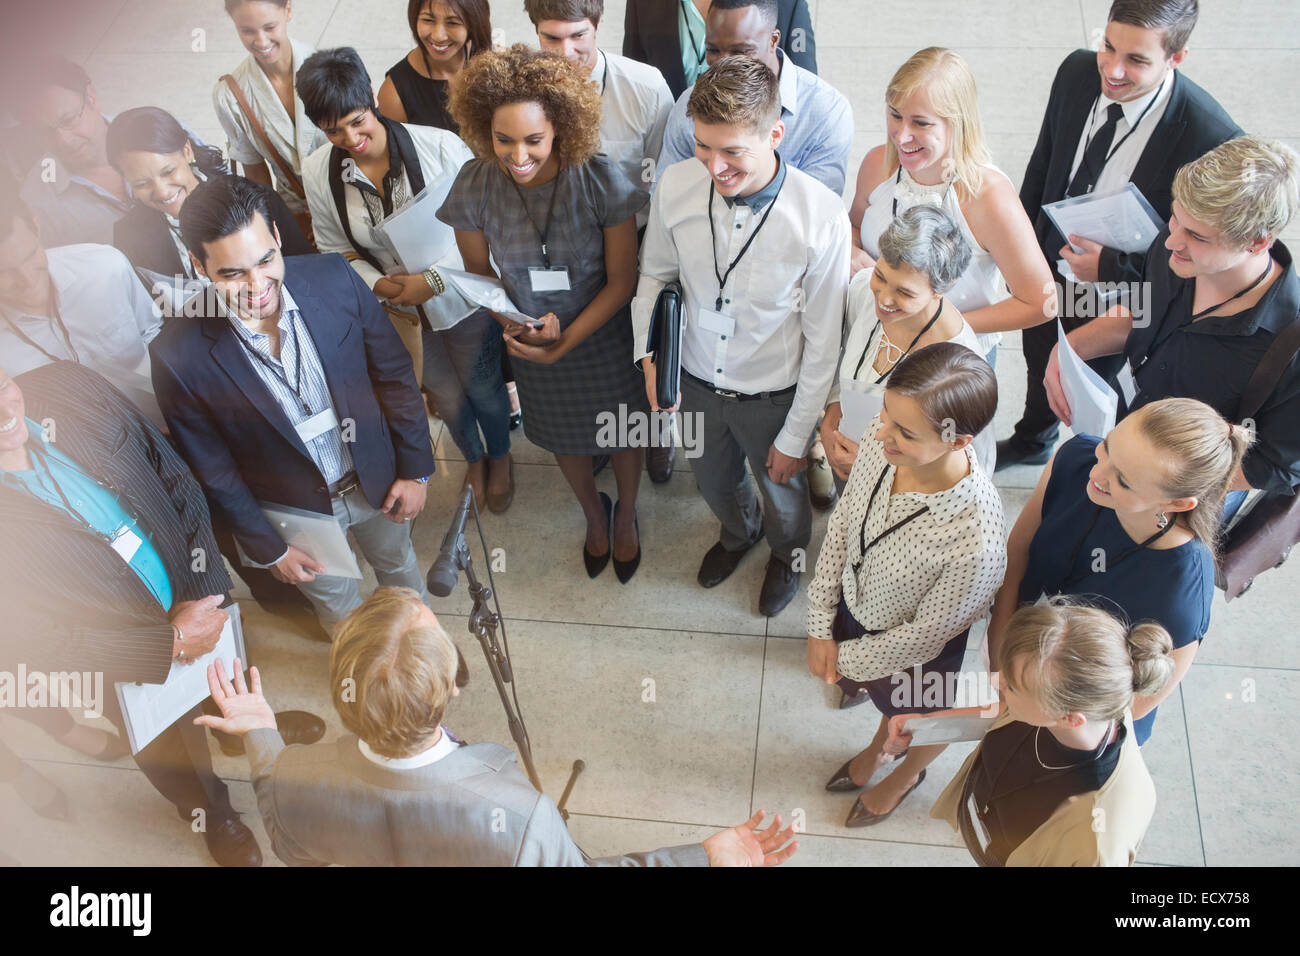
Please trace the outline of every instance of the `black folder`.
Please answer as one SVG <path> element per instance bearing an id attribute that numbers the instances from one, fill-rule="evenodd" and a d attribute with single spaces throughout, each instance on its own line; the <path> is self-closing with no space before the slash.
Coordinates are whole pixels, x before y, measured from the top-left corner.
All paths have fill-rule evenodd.
<path id="1" fill-rule="evenodd" d="M 659 293 L 653 309 L 646 348 L 656 366 L 656 392 L 660 408 L 670 408 L 678 403 L 680 395 L 681 349 L 683 330 L 683 294 L 680 282 L 670 281 Z"/>

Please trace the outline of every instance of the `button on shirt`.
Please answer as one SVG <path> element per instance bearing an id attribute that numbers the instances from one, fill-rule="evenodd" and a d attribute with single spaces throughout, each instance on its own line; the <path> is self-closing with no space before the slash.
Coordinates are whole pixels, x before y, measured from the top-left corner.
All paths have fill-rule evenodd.
<path id="1" fill-rule="evenodd" d="M 839 644 L 838 673 L 855 681 L 869 681 L 900 672 L 934 659 L 946 644 L 986 612 L 1004 576 L 1006 564 L 1004 515 L 1000 497 L 992 482 L 968 453 L 969 473 L 950 489 L 930 494 L 914 492 L 888 494 L 897 470 L 890 465 L 873 500 L 872 491 L 887 462 L 880 442 L 868 437 L 863 443 L 840 502 L 831 515 L 808 595 L 807 633 L 814 639 L 832 639 L 832 624 L 842 597 L 859 625 L 876 633 Z M 877 542 L 863 559 L 863 535 L 869 544 L 875 537 L 923 507 L 929 510 Z M 865 433 L 870 437 L 879 427 L 878 417 Z"/>
<path id="2" fill-rule="evenodd" d="M 781 143 L 781 155 L 794 167 L 801 170 L 826 186 L 838 196 L 844 189 L 848 156 L 854 134 L 852 111 L 846 98 L 821 78 L 788 60 L 779 48 L 776 53 L 781 65 L 779 84 L 781 118 L 785 125 L 785 134 Z M 658 161 L 658 176 L 663 177 L 670 165 L 695 156 L 694 125 L 686 110 L 693 87 L 684 91 L 672 108 L 665 128 L 663 148 Z"/>
<path id="3" fill-rule="evenodd" d="M 290 422 L 295 428 L 319 412 L 334 408 L 327 381 L 307 324 L 287 289 L 281 284 L 281 315 L 278 323 L 280 354 L 278 359 L 271 354 L 269 335 L 251 331 L 221 304 L 235 332 L 247 346 L 255 351 L 264 361 L 245 353 L 250 365 L 267 388 Z M 353 461 L 338 426 L 304 443 L 306 450 L 328 484 L 335 483 L 353 470 Z M 301 359 L 301 401 L 291 386 L 297 384 Z M 304 402 L 310 411 L 304 411 Z"/>
<path id="4" fill-rule="evenodd" d="M 711 177 L 703 164 L 695 160 L 667 169 L 655 192 L 642 250 L 641 275 L 632 307 L 635 361 L 647 356 L 646 341 L 655 300 L 667 281 L 681 280 L 687 317 L 682 344 L 682 368 L 715 388 L 751 395 L 798 385 L 790 410 L 774 444 L 785 456 L 804 456 L 836 370 L 849 267 L 849 221 L 840 199 L 809 176 L 781 161 L 777 181 L 753 196 L 731 203 L 713 196 L 712 215 L 716 244 L 712 251 L 709 218 Z M 721 313 L 735 323 L 728 335 L 702 327 L 701 309 L 713 310 L 721 290 Z M 770 208 L 768 219 L 720 291 L 715 266 L 724 274 Z M 785 177 L 778 199 L 771 199 L 783 173 Z"/>
<path id="5" fill-rule="evenodd" d="M 114 492 L 100 485 L 73 463 L 49 442 L 41 425 L 29 418 L 26 422 L 30 442 L 36 443 L 39 451 L 30 455 L 33 469 L 0 472 L 5 483 L 27 493 L 88 526 L 107 541 L 112 541 L 125 531 L 132 531 L 141 540 L 127 564 L 158 601 L 164 611 L 171 610 L 172 590 L 162 558 L 150 541 L 148 533 L 124 507 Z"/>

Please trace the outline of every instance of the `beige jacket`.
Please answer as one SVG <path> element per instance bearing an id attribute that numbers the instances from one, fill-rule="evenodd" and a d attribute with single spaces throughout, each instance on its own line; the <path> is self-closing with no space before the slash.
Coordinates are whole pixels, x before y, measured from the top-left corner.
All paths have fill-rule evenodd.
<path id="1" fill-rule="evenodd" d="M 1115 770 L 1101 788 L 1065 802 L 1009 856 L 1007 866 L 1132 866 L 1154 812 L 1156 792 L 1135 739 L 1130 714 L 1125 713 L 1124 722 L 1127 731 Z M 977 746 L 931 809 L 931 817 L 945 820 L 957 830 L 959 806 L 966 779 L 980 750 Z M 990 729 L 997 729 L 1013 721 L 1005 712 Z"/>

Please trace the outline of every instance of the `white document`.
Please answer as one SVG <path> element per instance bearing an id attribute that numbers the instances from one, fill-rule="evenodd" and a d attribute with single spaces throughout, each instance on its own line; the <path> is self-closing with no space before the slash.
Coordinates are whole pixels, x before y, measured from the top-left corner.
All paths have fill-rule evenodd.
<path id="1" fill-rule="evenodd" d="M 247 663 L 238 603 L 226 609 L 229 615 L 216 646 L 212 651 L 190 663 L 173 662 L 165 682 L 161 684 L 148 684 L 133 682 L 118 682 L 115 686 L 132 753 L 136 754 L 183 715 L 210 695 L 206 674 L 207 665 L 219 658 L 227 662 L 238 656 L 242 663 Z"/>
<path id="2" fill-rule="evenodd" d="M 383 238 L 397 258 L 406 274 L 416 276 L 439 261 L 456 246 L 454 228 L 438 219 L 436 213 L 445 201 L 454 177 L 445 177 L 438 183 L 424 188 L 407 204 L 382 221 L 376 230 Z"/>
<path id="3" fill-rule="evenodd" d="M 333 516 L 271 503 L 259 502 L 263 513 L 286 544 L 297 548 L 325 567 L 324 575 L 360 579 L 362 575 L 344 530 Z M 243 565 L 254 566 L 242 549 L 236 545 Z"/>
<path id="4" fill-rule="evenodd" d="M 917 746 L 943 744 L 981 740 L 993 723 L 996 717 L 964 716 L 921 716 L 908 721 L 905 726 L 911 734 L 909 746 Z"/>
<path id="5" fill-rule="evenodd" d="M 510 320 L 520 324 L 529 324 L 536 323 L 537 319 L 520 312 L 506 292 L 500 280 L 459 270 L 439 268 L 438 272 L 446 280 L 451 283 L 474 305 L 497 313 Z"/>
<path id="6" fill-rule="evenodd" d="M 1086 434 L 1104 438 L 1114 428 L 1117 413 L 1118 397 L 1112 388 L 1080 358 L 1070 345 L 1064 329 L 1058 318 L 1058 360 L 1061 384 L 1072 415 L 1071 427 L 1075 434 Z"/>
<path id="7" fill-rule="evenodd" d="M 884 385 L 856 382 L 841 382 L 840 399 L 842 417 L 837 429 L 841 435 L 856 443 L 861 443 L 874 418 L 883 410 Z"/>
<path id="8" fill-rule="evenodd" d="M 1128 183 L 1122 187 L 1101 193 L 1092 193 L 1055 202 L 1042 207 L 1065 238 L 1073 234 L 1125 253 L 1145 252 L 1165 225 L 1134 184 Z"/>

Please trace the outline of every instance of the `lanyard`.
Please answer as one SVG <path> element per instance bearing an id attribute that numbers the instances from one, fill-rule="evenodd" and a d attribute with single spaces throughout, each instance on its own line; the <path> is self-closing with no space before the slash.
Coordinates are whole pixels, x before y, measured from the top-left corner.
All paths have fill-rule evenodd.
<path id="1" fill-rule="evenodd" d="M 711 177 L 708 207 L 708 217 L 712 242 L 711 249 L 715 275 L 718 281 L 719 290 L 715 305 L 715 311 L 721 311 L 723 303 L 722 291 L 732 272 L 743 258 L 765 224 L 783 188 L 785 179 L 781 180 L 775 194 L 754 230 L 742 246 L 736 257 L 728 266 L 725 273 L 719 270 L 716 252 L 716 230 L 712 215 L 712 205 L 715 192 L 715 185 Z"/>
<path id="2" fill-rule="evenodd" d="M 598 51 L 605 66 L 602 76 L 600 88 L 600 96 L 603 98 L 606 89 L 609 73 L 608 61 L 606 56 L 603 51 Z"/>
<path id="3" fill-rule="evenodd" d="M 1156 338 L 1137 365 L 1133 369 L 1134 373 L 1144 367 L 1157 350 L 1175 333 L 1228 304 L 1246 295 L 1258 287 L 1271 272 L 1273 265 L 1273 261 L 1270 255 L 1263 271 L 1253 282 L 1230 297 L 1208 308 L 1192 314 L 1189 320 L 1176 325 L 1163 335 Z"/>
<path id="4" fill-rule="evenodd" d="M 525 214 L 540 239 L 542 256 L 545 268 L 549 270 L 551 266 L 548 252 L 547 239 L 559 185 L 559 173 L 553 183 L 553 189 L 543 227 L 539 228 L 528 207 L 523 193 L 518 184 L 508 172 L 506 174 L 518 195 Z"/>
<path id="5" fill-rule="evenodd" d="M 61 318 L 58 307 L 57 302 L 52 300 L 52 324 L 62 336 L 65 344 L 74 362 L 81 364 L 79 355 L 72 343 L 70 334 Z M 6 322 L 13 333 L 29 346 L 40 352 L 52 362 L 60 361 L 61 357 L 52 354 L 32 339 L 16 325 L 6 312 L 4 316 Z"/>
<path id="6" fill-rule="evenodd" d="M 892 200 L 892 217 L 896 219 L 898 215 L 898 208 L 897 187 L 901 182 L 901 175 L 903 170 L 900 161 L 900 165 L 896 174 L 895 181 L 896 190 Z M 945 202 L 948 194 L 951 189 L 956 177 L 954 175 L 953 179 L 949 180 L 944 191 L 940 197 L 940 207 Z"/>
<path id="7" fill-rule="evenodd" d="M 874 537 L 870 542 L 866 542 L 866 526 L 877 494 L 890 467 L 887 463 L 882 469 L 871 494 L 864 515 L 860 532 L 860 556 L 854 567 L 854 573 L 857 574 L 865 561 L 868 551 L 878 543 L 889 535 L 903 527 L 929 510 L 928 506 L 924 506 L 886 529 Z"/>
<path id="8" fill-rule="evenodd" d="M 682 13 L 682 18 L 685 22 L 692 49 L 699 49 L 697 64 L 697 68 L 704 63 L 706 58 L 704 48 L 702 43 L 696 39 L 689 14 L 683 8 Z M 691 2 L 691 0 L 681 0 L 682 5 Z"/>
<path id="9" fill-rule="evenodd" d="M 886 379 L 897 363 L 907 356 L 922 336 L 936 324 L 944 304 L 942 296 L 934 314 L 902 353 L 897 360 L 891 363 L 889 371 L 880 373 L 874 384 L 879 385 Z M 857 379 L 870 349 L 866 349 L 863 354 L 855 370 L 854 379 Z M 882 323 L 878 319 L 877 328 L 881 327 Z"/>
<path id="10" fill-rule="evenodd" d="M 250 355 L 272 373 L 284 384 L 285 388 L 291 390 L 299 402 L 305 415 L 312 415 L 310 407 L 302 395 L 302 371 L 303 359 L 297 329 L 297 324 L 290 315 L 290 322 L 294 345 L 295 361 L 295 384 L 290 385 L 286 375 L 246 341 L 243 335 L 236 331 L 236 336 L 240 343 Z"/>
<path id="11" fill-rule="evenodd" d="M 1161 97 L 1159 89 L 1139 115 L 1136 121 L 1120 140 L 1108 150 L 1097 173 L 1098 178 L 1111 157 L 1119 150 L 1127 139 L 1134 134 L 1147 114 Z M 1097 115 L 1097 110 L 1100 100 L 1100 93 L 1094 99 L 1094 103 L 1089 115 L 1089 121 L 1084 150 L 1085 156 L 1095 134 L 1093 128 Z"/>
<path id="12" fill-rule="evenodd" d="M 1113 571 L 1121 562 L 1137 552 L 1145 549 L 1174 527 L 1175 522 L 1171 519 L 1165 526 L 1135 546 L 1123 551 L 1115 560 L 1108 563 L 1106 571 Z M 1094 512 L 1086 530 L 1073 549 L 1067 568 L 1067 574 L 1073 571 L 1085 542 L 1093 531 L 1103 509 L 1101 505 L 1096 505 Z M 1068 578 L 1061 586 L 1057 593 L 1064 593 L 1070 588 L 1097 573 L 1090 569 L 1084 573 Z"/>
<path id="13" fill-rule="evenodd" d="M 58 495 L 70 517 L 90 533 L 110 544 L 114 541 L 114 535 L 104 533 L 90 524 L 80 512 L 76 510 L 55 478 L 50 463 L 50 457 L 33 442 L 30 449 L 33 458 L 41 463 L 44 469 L 43 474 L 38 474 L 38 480 L 47 480 Z M 66 459 L 60 459 L 61 463 L 67 466 L 101 488 L 106 488 L 105 484 L 87 473 Z M 131 524 L 122 527 L 138 527 L 138 517 L 131 508 L 125 507 L 126 512 L 132 520 Z"/>

